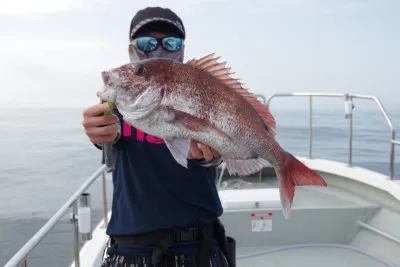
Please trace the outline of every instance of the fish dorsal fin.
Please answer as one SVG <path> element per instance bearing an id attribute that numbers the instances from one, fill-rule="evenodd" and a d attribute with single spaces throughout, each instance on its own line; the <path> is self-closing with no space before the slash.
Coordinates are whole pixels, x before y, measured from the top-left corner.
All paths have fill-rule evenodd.
<path id="1" fill-rule="evenodd" d="M 193 59 L 189 60 L 186 64 L 190 65 L 208 72 L 220 80 L 229 87 L 233 89 L 238 93 L 255 109 L 258 114 L 262 119 L 264 123 L 271 130 L 275 136 L 276 122 L 273 116 L 270 112 L 268 108 L 263 104 L 250 92 L 246 89 L 242 87 L 242 84 L 239 79 L 235 79 L 230 76 L 232 73 L 230 72 L 231 68 L 226 68 L 226 62 L 219 63 L 217 61 L 220 57 L 214 58 L 215 52 L 199 59 Z"/>

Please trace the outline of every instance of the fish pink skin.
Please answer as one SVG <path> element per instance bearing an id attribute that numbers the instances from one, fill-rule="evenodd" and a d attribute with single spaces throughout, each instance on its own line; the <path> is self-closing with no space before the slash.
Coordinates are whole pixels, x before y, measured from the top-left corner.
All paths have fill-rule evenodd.
<path id="1" fill-rule="evenodd" d="M 211 147 L 221 155 L 230 174 L 249 175 L 271 165 L 275 168 L 279 184 L 280 194 L 284 217 L 289 219 L 291 206 L 294 196 L 295 186 L 328 186 L 323 178 L 310 169 L 281 147 L 275 139 L 275 131 L 276 123 L 273 116 L 265 106 L 248 91 L 244 89 L 239 81 L 230 77 L 230 68 L 226 68 L 224 63 L 218 63 L 212 54 L 197 60 L 193 59 L 185 64 L 164 59 L 150 59 L 134 63 L 130 63 L 102 73 L 105 89 L 97 94 L 102 100 L 114 102 L 127 123 L 149 134 L 163 139 L 177 162 L 186 168 L 190 149 L 190 139 L 196 140 Z"/>

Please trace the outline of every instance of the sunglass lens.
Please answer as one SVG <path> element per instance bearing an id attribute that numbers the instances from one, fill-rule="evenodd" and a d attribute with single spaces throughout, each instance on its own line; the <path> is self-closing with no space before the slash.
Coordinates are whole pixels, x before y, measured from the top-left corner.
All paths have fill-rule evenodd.
<path id="1" fill-rule="evenodd" d="M 147 52 L 155 50 L 157 48 L 158 42 L 156 38 L 150 37 L 139 37 L 137 40 L 137 47 L 142 51 Z"/>
<path id="2" fill-rule="evenodd" d="M 181 38 L 171 37 L 167 37 L 162 40 L 164 49 L 168 51 L 177 51 L 181 49 L 182 45 L 182 40 Z"/>

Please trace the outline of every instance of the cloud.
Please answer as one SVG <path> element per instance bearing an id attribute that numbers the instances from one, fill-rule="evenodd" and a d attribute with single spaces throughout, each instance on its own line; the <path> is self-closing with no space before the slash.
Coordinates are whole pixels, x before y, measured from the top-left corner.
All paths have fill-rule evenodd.
<path id="1" fill-rule="evenodd" d="M 0 15 L 27 15 L 33 13 L 51 13 L 69 10 L 69 9 L 74 8 L 78 8 L 82 7 L 82 0 L 2 0 L 0 3 Z"/>
<path id="2" fill-rule="evenodd" d="M 88 40 L 41 40 L 21 39 L 10 36 L 0 36 L 0 52 L 9 51 L 56 51 L 76 49 L 80 50 L 85 49 L 106 48 L 109 44 L 104 42 Z"/>
<path id="3" fill-rule="evenodd" d="M 183 18 L 189 33 L 186 58 L 198 57 L 214 51 L 236 72 L 235 77 L 239 78 L 254 92 L 269 95 L 275 92 L 321 90 L 325 92 L 343 90 L 366 94 L 376 94 L 376 88 L 382 88 L 379 93 L 383 101 L 389 100 L 395 105 L 391 92 L 399 81 L 394 70 L 399 69 L 397 48 L 399 43 L 396 33 L 398 22 L 396 3 L 386 4 L 377 1 L 347 0 L 254 0 L 250 2 L 234 0 L 177 0 L 143 1 L 121 0 L 113 2 L 109 0 L 82 0 L 80 8 L 65 0 L 53 1 L 59 4 L 64 3 L 64 7 L 58 9 L 60 13 L 19 13 L 28 15 L 0 17 L 4 25 L 11 25 L 0 32 L 0 74 L 5 90 L 0 101 L 0 105 L 25 106 L 32 105 L 61 106 L 88 106 L 98 101 L 94 93 L 101 87 L 100 71 L 110 67 L 114 67 L 127 62 L 126 36 L 130 18 L 134 12 L 143 7 L 158 5 L 171 8 Z M 43 21 L 27 22 L 26 18 L 31 15 L 43 17 Z M 0 13 L 4 11 L 0 2 Z"/>
<path id="4" fill-rule="evenodd" d="M 204 4 L 221 3 L 228 2 L 228 0 L 148 0 L 150 1 L 146 1 L 146 5 L 151 6 L 161 5 L 168 6 L 174 5 L 193 4 Z"/>
<path id="5" fill-rule="evenodd" d="M 345 12 L 360 11 L 364 8 L 368 8 L 373 4 L 379 4 L 379 1 L 373 0 L 345 0 L 347 1 L 339 0 L 278 0 L 280 1 L 272 0 L 253 0 L 252 4 L 263 12 L 273 12 L 279 11 L 287 13 L 312 14 L 342 13 Z"/>
<path id="6" fill-rule="evenodd" d="M 6 15 L 29 16 L 30 18 L 37 19 L 35 14 L 52 13 L 62 12 L 72 10 L 80 10 L 84 9 L 84 6 L 88 5 L 92 2 L 100 3 L 103 2 L 107 2 L 107 0 L 85 0 L 87 1 L 79 0 L 0 0 L 0 15 Z M 203 4 L 218 3 L 227 2 L 227 0 L 155 0 L 145 1 L 144 6 L 158 5 L 165 6 L 180 6 L 198 4 Z"/>
<path id="7" fill-rule="evenodd" d="M 190 10 L 192 11 L 196 6 L 209 6 L 217 4 L 223 4 L 228 3 L 229 0 L 146 0 L 148 1 L 143 1 L 143 3 L 138 3 L 137 6 L 139 9 L 144 8 L 148 6 L 159 6 L 169 8 L 180 13 L 182 12 L 186 12 Z"/>

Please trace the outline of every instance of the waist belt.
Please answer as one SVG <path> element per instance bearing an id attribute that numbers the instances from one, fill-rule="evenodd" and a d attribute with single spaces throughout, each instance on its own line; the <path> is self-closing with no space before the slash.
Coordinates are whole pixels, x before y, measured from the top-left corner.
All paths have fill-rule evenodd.
<path id="1" fill-rule="evenodd" d="M 174 244 L 193 241 L 201 241 L 200 250 L 198 256 L 198 267 L 208 267 L 212 251 L 212 239 L 215 235 L 215 225 L 214 223 L 210 225 L 202 228 L 193 228 L 185 230 L 171 230 L 163 232 L 156 232 L 133 236 L 116 236 L 111 238 L 111 242 L 115 244 L 155 244 L 155 247 L 151 254 L 151 261 L 153 266 L 156 267 L 162 266 L 162 262 L 165 254 L 169 247 L 170 247 Z"/>
<path id="2" fill-rule="evenodd" d="M 115 244 L 156 244 L 160 242 L 164 238 L 168 235 L 171 239 L 173 243 L 172 244 L 182 243 L 183 242 L 198 241 L 203 239 L 202 233 L 202 229 L 196 228 L 192 228 L 185 230 L 173 230 L 162 232 L 155 232 L 143 234 L 135 236 L 118 236 L 112 237 L 112 242 Z M 212 228 L 214 227 L 209 227 Z"/>

